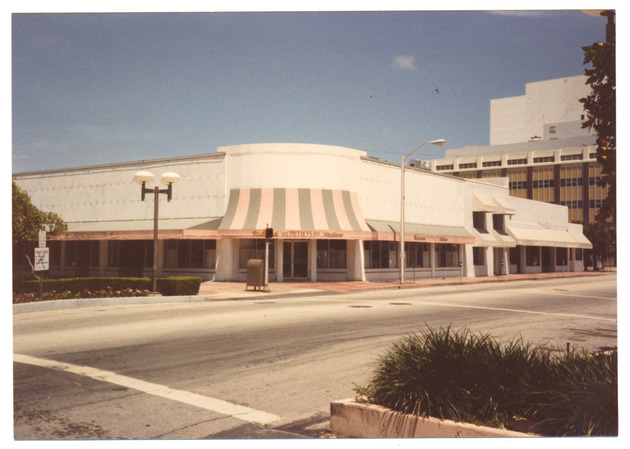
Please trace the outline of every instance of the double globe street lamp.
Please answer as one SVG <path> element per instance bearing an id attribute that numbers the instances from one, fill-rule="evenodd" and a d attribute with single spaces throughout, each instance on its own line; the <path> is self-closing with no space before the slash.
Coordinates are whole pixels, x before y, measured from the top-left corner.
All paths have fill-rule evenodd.
<path id="1" fill-rule="evenodd" d="M 154 193 L 154 231 L 153 254 L 153 265 L 152 288 L 155 294 L 157 291 L 157 271 L 158 249 L 158 221 L 159 199 L 159 194 L 166 194 L 169 202 L 172 200 L 172 186 L 181 180 L 180 174 L 172 172 L 163 173 L 159 181 L 168 188 L 161 190 L 157 184 L 152 188 L 146 187 L 147 183 L 152 183 L 155 179 L 154 174 L 148 171 L 139 171 L 134 174 L 133 181 L 141 185 L 141 198 L 143 202 L 147 193 Z"/>
<path id="2" fill-rule="evenodd" d="M 440 147 L 442 146 L 447 142 L 443 139 L 429 141 L 424 143 L 405 156 L 402 156 L 401 161 L 401 209 L 400 232 L 400 271 L 399 275 L 400 279 L 400 284 L 404 284 L 405 280 L 405 231 L 404 227 L 405 223 L 405 212 L 404 208 L 405 202 L 405 160 L 411 156 L 423 146 L 427 144 L 431 144 Z"/>

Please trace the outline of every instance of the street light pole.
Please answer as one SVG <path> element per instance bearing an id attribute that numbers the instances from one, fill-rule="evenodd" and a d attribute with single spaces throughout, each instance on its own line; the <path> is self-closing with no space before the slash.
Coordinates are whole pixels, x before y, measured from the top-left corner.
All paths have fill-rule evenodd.
<path id="1" fill-rule="evenodd" d="M 438 139 L 423 143 L 407 155 L 401 157 L 401 198 L 400 231 L 400 259 L 399 276 L 400 284 L 404 284 L 405 280 L 405 205 L 405 160 L 426 144 L 431 144 L 440 147 L 442 146 L 447 142 L 443 139 Z"/>
<path id="2" fill-rule="evenodd" d="M 169 202 L 172 200 L 172 185 L 180 181 L 180 175 L 172 172 L 164 173 L 161 177 L 160 182 L 168 187 L 165 189 L 160 189 L 157 185 L 152 188 L 147 188 L 146 184 L 154 181 L 154 177 L 153 173 L 146 171 L 139 171 L 134 174 L 133 181 L 141 185 L 141 198 L 143 202 L 147 193 L 154 193 L 154 211 L 153 242 L 153 263 L 152 286 L 153 293 L 157 293 L 157 271 L 158 249 L 158 227 L 159 205 L 159 194 L 166 194 Z"/>

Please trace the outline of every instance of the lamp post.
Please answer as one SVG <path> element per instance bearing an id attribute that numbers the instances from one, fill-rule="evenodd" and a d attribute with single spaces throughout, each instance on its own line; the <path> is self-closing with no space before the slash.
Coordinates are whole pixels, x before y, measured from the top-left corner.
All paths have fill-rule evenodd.
<path id="1" fill-rule="evenodd" d="M 400 284 L 404 284 L 405 280 L 405 232 L 404 228 L 405 220 L 405 212 L 404 208 L 405 202 L 405 160 L 426 144 L 431 144 L 440 147 L 442 146 L 447 142 L 443 139 L 438 139 L 423 143 L 406 156 L 402 156 L 401 161 L 401 208 L 400 231 Z"/>
<path id="2" fill-rule="evenodd" d="M 154 218 L 153 265 L 152 288 L 154 293 L 157 292 L 157 270 L 158 248 L 158 221 L 159 199 L 159 194 L 166 194 L 169 202 L 172 200 L 172 185 L 180 181 L 180 175 L 176 173 L 170 172 L 164 173 L 161 177 L 160 182 L 168 187 L 165 189 L 160 189 L 158 185 L 148 189 L 145 184 L 153 182 L 155 178 L 152 172 L 146 171 L 139 171 L 134 174 L 133 181 L 141 185 L 141 198 L 144 202 L 146 193 L 154 193 Z"/>

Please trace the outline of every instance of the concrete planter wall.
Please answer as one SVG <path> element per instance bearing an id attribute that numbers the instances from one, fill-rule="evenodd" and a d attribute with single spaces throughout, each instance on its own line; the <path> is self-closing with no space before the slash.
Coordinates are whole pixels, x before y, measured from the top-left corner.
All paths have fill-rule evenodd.
<path id="1" fill-rule="evenodd" d="M 426 418 L 405 414 L 377 405 L 357 403 L 354 399 L 345 399 L 331 402 L 331 416 L 330 423 L 332 432 L 343 437 L 360 438 L 471 438 L 475 437 L 486 438 L 491 437 L 510 438 L 539 436 L 509 430 L 486 427 L 470 424 L 432 418 Z"/>

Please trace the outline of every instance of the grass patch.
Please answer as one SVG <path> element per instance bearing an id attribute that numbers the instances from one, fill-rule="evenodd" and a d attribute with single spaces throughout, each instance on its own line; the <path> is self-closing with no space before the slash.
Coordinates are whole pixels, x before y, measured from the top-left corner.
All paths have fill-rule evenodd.
<path id="1" fill-rule="evenodd" d="M 448 327 L 435 330 L 428 327 L 426 331 L 412 334 L 395 343 L 381 356 L 371 379 L 367 385 L 355 388 L 359 399 L 409 414 L 428 416 L 501 428 L 516 420 L 525 420 L 535 423 L 532 431 L 548 435 L 617 435 L 617 350 L 594 356 L 581 350 L 558 356 L 545 346 L 533 345 L 518 339 L 502 343 L 486 334 L 473 333 L 467 329 L 456 331 Z"/>

